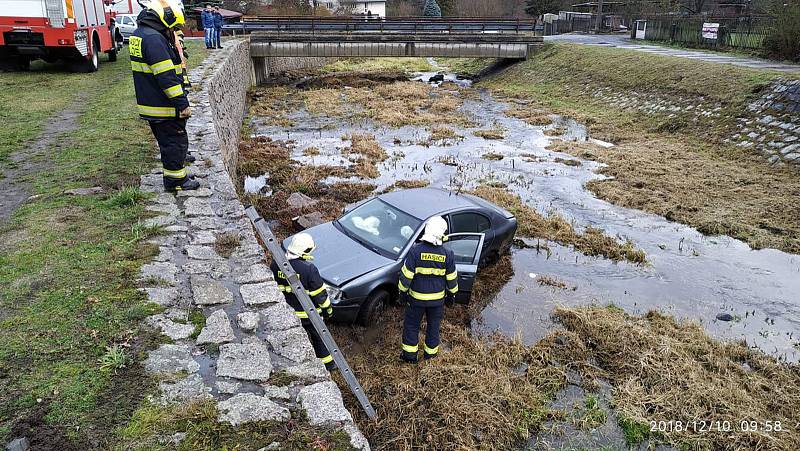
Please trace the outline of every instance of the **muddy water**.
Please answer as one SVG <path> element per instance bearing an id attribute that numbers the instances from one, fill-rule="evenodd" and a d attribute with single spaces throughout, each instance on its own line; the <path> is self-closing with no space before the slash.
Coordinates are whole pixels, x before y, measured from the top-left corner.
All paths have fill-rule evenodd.
<path id="1" fill-rule="evenodd" d="M 297 144 L 293 158 L 308 164 L 351 165 L 339 151 L 350 144 L 341 137 L 352 132 L 373 133 L 391 157 L 379 166 L 378 191 L 402 179 L 426 179 L 434 186 L 465 190 L 485 182 L 503 184 L 541 212 L 553 210 L 573 221 L 579 229 L 590 225 L 604 229 L 607 234 L 630 240 L 647 253 L 650 265 L 644 267 L 585 256 L 566 247 L 550 244 L 550 253 L 520 247 L 513 250 L 513 278 L 474 322 L 474 330 L 486 333 L 497 330 L 510 335 L 520 334 L 527 342 L 535 342 L 554 326 L 549 316 L 554 307 L 613 303 L 635 314 L 657 309 L 676 316 L 700 321 L 714 337 L 742 340 L 782 359 L 797 361 L 800 355 L 800 257 L 769 249 L 753 251 L 745 243 L 723 236 L 705 237 L 692 228 L 640 211 L 617 207 L 597 198 L 583 187 L 589 181 L 599 179 L 597 162 L 581 161 L 581 166 L 569 166 L 556 162 L 555 158 L 576 159 L 545 148 L 555 138 L 545 135 L 545 130 L 558 126 L 567 128 L 561 139 L 591 140 L 582 124 L 552 115 L 553 126 L 532 126 L 504 114 L 510 105 L 481 92 L 479 98 L 465 101 L 462 109 L 478 128 L 451 127 L 463 138 L 446 145 L 423 145 L 430 133 L 421 127 L 387 128 L 369 121 L 313 116 L 302 110 L 289 115 L 296 125 L 289 130 L 259 125 L 259 118 L 252 118 L 256 133 L 278 139 L 293 139 Z M 472 132 L 497 126 L 505 128 L 505 139 L 488 140 L 474 136 Z M 554 276 L 568 284 L 567 290 L 538 285 L 542 275 Z M 303 156 L 303 150 L 311 146 L 321 149 L 320 156 Z M 492 162 L 482 157 L 489 153 L 504 155 L 502 160 Z M 733 317 L 733 321 L 719 321 L 716 316 L 727 313 Z"/>

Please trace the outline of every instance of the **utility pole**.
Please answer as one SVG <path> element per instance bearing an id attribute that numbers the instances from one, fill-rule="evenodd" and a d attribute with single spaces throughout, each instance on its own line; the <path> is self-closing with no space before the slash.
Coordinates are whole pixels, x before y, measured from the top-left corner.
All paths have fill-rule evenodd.
<path id="1" fill-rule="evenodd" d="M 603 0 L 598 0 L 597 7 L 597 18 L 595 26 L 595 32 L 598 33 L 600 32 L 602 26 L 603 10 Z"/>

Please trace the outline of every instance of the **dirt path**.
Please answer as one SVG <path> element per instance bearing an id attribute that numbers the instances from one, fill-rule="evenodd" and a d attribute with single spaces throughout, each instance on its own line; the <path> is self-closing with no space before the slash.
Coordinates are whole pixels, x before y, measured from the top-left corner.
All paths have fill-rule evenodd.
<path id="1" fill-rule="evenodd" d="M 58 141 L 60 137 L 78 128 L 78 119 L 85 110 L 87 97 L 81 93 L 71 105 L 50 119 L 37 139 L 32 142 L 25 148 L 17 151 L 10 155 L 8 164 L 2 170 L 2 177 L 0 177 L 0 192 L 4 193 L 0 198 L 0 223 L 5 222 L 30 195 L 30 183 L 28 176 L 34 174 L 43 174 L 52 164 L 52 152 L 47 151 L 60 148 Z"/>

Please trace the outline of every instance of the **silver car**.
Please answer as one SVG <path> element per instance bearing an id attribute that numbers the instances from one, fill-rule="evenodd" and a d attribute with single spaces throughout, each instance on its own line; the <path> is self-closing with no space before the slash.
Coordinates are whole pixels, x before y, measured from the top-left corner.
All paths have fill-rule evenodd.
<path id="1" fill-rule="evenodd" d="M 121 33 L 125 42 L 127 42 L 129 37 L 134 33 L 138 26 L 136 21 L 137 15 L 135 14 L 118 14 L 115 19 L 117 27 Z"/>
<path id="2" fill-rule="evenodd" d="M 334 308 L 334 320 L 367 325 L 373 323 L 385 304 L 393 301 L 398 295 L 397 284 L 401 266 L 409 249 L 422 233 L 426 221 L 436 215 L 444 217 L 448 224 L 449 240 L 444 244 L 454 252 L 459 276 L 459 292 L 456 297 L 457 302 L 468 303 L 478 267 L 495 259 L 510 248 L 517 228 L 517 221 L 513 214 L 478 197 L 431 188 L 421 188 L 393 192 L 368 199 L 348 208 L 338 220 L 310 228 L 305 231 L 314 238 L 317 248 L 314 253 L 314 262 L 329 287 L 328 292 Z"/>

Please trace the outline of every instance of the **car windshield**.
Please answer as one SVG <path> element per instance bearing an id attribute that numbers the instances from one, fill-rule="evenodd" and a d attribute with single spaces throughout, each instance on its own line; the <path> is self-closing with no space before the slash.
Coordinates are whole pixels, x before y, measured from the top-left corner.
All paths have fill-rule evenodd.
<path id="1" fill-rule="evenodd" d="M 422 221 L 378 199 L 373 199 L 363 204 L 340 218 L 337 222 L 351 238 L 380 253 L 385 253 L 397 258 L 402 250 L 413 237 Z"/>

